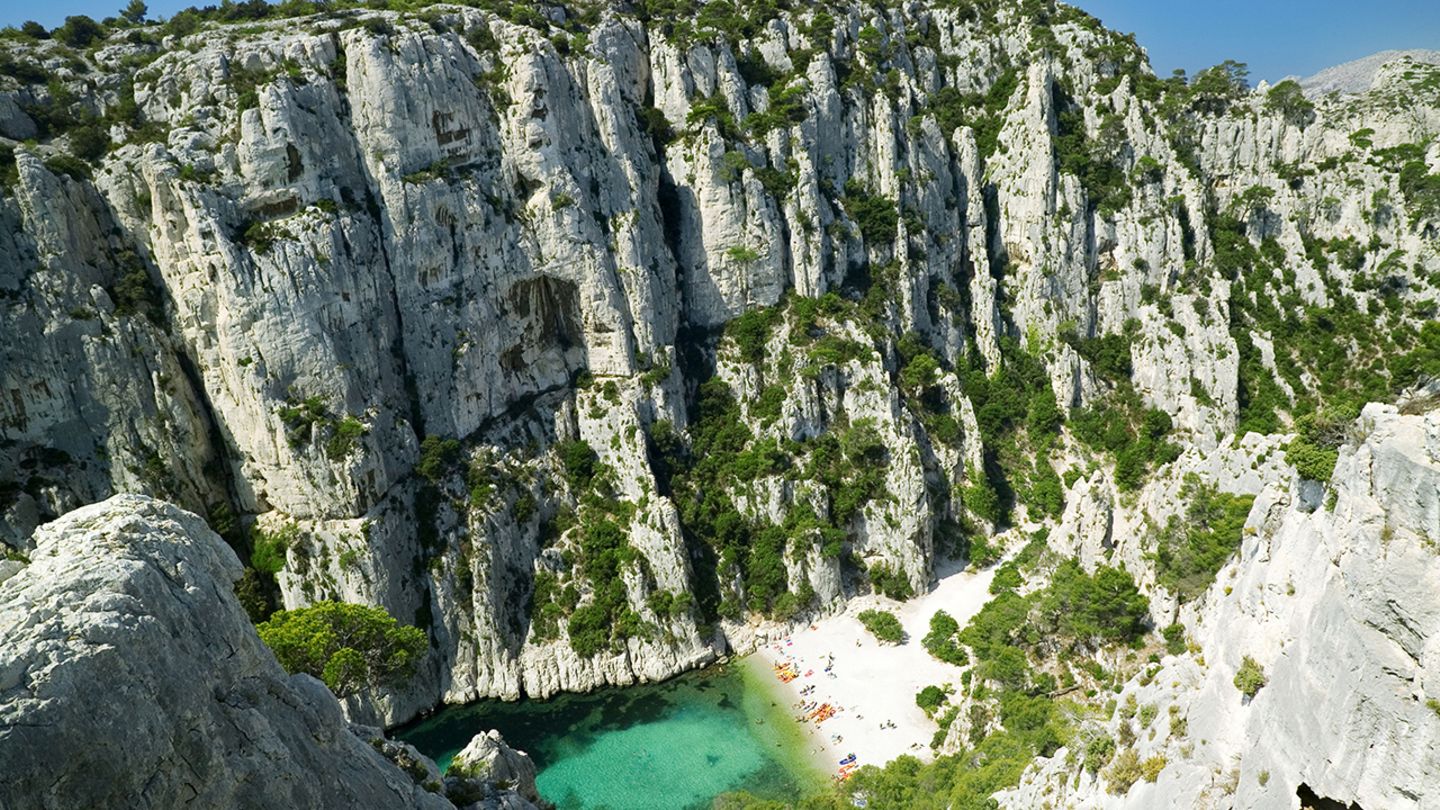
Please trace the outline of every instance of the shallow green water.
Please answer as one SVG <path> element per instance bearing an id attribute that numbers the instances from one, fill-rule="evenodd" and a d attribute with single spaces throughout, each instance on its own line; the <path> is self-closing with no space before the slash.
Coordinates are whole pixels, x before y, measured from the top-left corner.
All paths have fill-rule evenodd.
<path id="1" fill-rule="evenodd" d="M 761 673 L 751 663 L 714 668 L 681 676 L 663 684 L 611 689 L 587 695 L 566 695 L 549 701 L 487 702 L 449 709 L 395 734 L 445 766 L 477 731 L 498 728 L 511 746 L 529 753 L 539 767 L 538 786 L 541 794 L 564 810 L 664 810 L 708 807 L 718 794 L 742 789 L 769 799 L 791 798 L 816 791 L 825 779 L 807 755 L 798 725 L 785 712 Z"/>

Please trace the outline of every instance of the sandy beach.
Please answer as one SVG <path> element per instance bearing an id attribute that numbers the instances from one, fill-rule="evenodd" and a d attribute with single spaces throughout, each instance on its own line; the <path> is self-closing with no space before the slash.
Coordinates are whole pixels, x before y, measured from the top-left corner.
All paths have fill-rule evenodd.
<path id="1" fill-rule="evenodd" d="M 931 657 L 920 644 L 937 609 L 949 612 L 963 627 L 987 602 L 994 569 L 972 574 L 949 562 L 933 591 L 902 604 L 875 596 L 851 602 L 845 613 L 823 618 L 786 637 L 770 641 L 756 651 L 768 668 L 785 661 L 793 661 L 801 675 L 786 685 L 777 683 L 798 716 L 802 709 L 794 704 L 832 705 L 838 711 L 823 723 L 806 722 L 813 751 L 834 774 L 847 755 L 854 754 L 858 765 L 883 764 L 905 753 L 930 760 L 930 742 L 938 725 L 915 704 L 915 695 L 927 685 L 957 684 L 961 669 Z M 902 645 L 881 644 L 863 626 L 855 615 L 870 608 L 889 610 L 899 618 L 907 637 Z"/>

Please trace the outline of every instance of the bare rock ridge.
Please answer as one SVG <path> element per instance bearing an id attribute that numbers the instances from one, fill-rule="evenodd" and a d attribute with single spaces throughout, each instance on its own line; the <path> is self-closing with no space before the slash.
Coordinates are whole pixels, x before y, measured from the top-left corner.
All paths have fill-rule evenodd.
<path id="1" fill-rule="evenodd" d="M 412 750 L 349 726 L 330 690 L 309 675 L 287 675 L 258 637 L 230 590 L 242 568 L 231 549 L 195 515 L 143 496 L 122 495 L 71 512 L 36 532 L 28 563 L 8 567 L 0 580 L 0 762 L 4 762 L 0 806 L 8 809 L 98 807 L 168 808 L 187 806 L 242 808 L 453 808 L 436 767 Z M 491 737 L 483 737 L 497 763 L 490 768 L 534 798 L 534 765 Z M 531 801 L 482 779 L 462 786 L 478 807 L 532 808 Z M 410 766 L 404 771 L 381 753 L 387 751 Z"/>
<path id="2" fill-rule="evenodd" d="M 1381 70 L 1386 64 L 1410 62 L 1421 64 L 1440 64 L 1440 50 L 1392 50 L 1380 52 L 1363 58 L 1325 69 L 1298 81 L 1308 94 L 1321 95 L 1334 92 L 1352 94 L 1364 93 L 1372 88 Z"/>

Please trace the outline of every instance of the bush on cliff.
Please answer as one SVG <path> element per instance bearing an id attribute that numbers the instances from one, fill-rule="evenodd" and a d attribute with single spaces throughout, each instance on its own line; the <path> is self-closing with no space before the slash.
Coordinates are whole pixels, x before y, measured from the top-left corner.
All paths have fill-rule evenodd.
<path id="1" fill-rule="evenodd" d="M 1261 665 L 1248 655 L 1243 657 L 1242 663 L 1235 675 L 1233 681 L 1236 688 L 1244 695 L 1249 698 L 1253 698 L 1267 683 L 1267 678 Z"/>
<path id="2" fill-rule="evenodd" d="M 1225 493 L 1201 484 L 1194 477 L 1188 477 L 1180 494 L 1190 501 L 1184 520 L 1172 519 L 1168 524 L 1154 554 L 1158 581 L 1177 595 L 1182 602 L 1196 598 L 1213 583 L 1217 574 L 1239 546 L 1243 538 L 1244 527 L 1255 496 Z"/>

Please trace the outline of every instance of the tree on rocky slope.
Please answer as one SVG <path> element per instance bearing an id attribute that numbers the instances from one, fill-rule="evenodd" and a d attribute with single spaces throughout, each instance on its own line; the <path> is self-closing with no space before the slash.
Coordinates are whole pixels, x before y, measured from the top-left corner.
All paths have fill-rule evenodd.
<path id="1" fill-rule="evenodd" d="M 413 674 L 427 643 L 421 629 L 401 625 L 381 608 L 338 602 L 326 601 L 298 609 L 278 612 L 256 627 L 259 634 L 289 673 L 305 672 L 321 679 L 338 695 L 348 695 L 368 686 L 380 686 L 402 682 Z"/>

